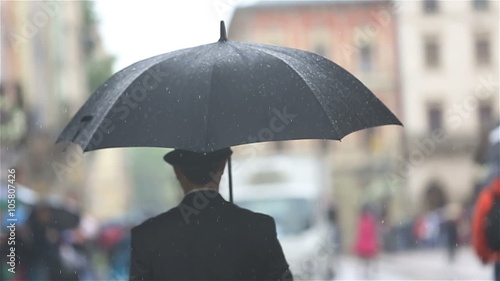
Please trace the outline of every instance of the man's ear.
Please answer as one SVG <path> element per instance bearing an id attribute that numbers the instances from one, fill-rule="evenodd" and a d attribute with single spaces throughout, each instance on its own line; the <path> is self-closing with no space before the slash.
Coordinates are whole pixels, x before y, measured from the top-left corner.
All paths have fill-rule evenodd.
<path id="1" fill-rule="evenodd" d="M 175 166 L 173 166 L 173 167 L 177 180 L 181 181 L 185 177 L 182 171 L 179 167 Z"/>
<path id="2" fill-rule="evenodd" d="M 224 160 L 220 162 L 217 167 L 218 168 L 217 171 L 222 174 L 223 174 L 227 160 Z"/>

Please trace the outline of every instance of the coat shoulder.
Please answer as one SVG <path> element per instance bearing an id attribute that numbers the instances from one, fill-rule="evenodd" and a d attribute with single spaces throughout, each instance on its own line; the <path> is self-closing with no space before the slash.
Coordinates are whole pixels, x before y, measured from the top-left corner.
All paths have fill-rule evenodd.
<path id="1" fill-rule="evenodd" d="M 135 233 L 149 232 L 154 231 L 156 227 L 168 225 L 165 222 L 173 220 L 174 218 L 178 216 L 179 212 L 178 208 L 176 207 L 165 212 L 153 217 L 146 219 L 145 221 L 131 229 L 133 235 Z"/>
<path id="2" fill-rule="evenodd" d="M 254 212 L 250 210 L 243 208 L 233 204 L 233 205 L 235 209 L 235 213 L 240 213 L 242 217 L 246 219 L 255 223 L 258 223 L 263 226 L 274 226 L 274 219 L 270 216 L 262 213 Z"/>

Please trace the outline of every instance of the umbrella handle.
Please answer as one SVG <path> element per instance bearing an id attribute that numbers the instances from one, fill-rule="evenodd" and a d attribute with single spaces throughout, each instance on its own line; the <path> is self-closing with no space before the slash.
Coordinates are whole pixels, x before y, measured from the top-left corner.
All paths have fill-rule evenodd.
<path id="1" fill-rule="evenodd" d="M 232 172 L 231 159 L 231 155 L 229 155 L 228 160 L 228 170 L 229 188 L 229 198 L 231 203 L 233 203 L 233 199 L 232 184 Z"/>

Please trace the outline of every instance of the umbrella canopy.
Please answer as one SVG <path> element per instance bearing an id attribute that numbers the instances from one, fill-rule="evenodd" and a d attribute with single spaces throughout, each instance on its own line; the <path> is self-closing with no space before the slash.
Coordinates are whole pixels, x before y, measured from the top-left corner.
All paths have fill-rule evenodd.
<path id="1" fill-rule="evenodd" d="M 402 125 L 391 111 L 361 82 L 341 67 L 326 58 L 310 52 L 294 49 L 268 45 L 227 41 L 224 25 L 221 21 L 221 37 L 218 42 L 168 53 L 140 61 L 118 72 L 97 89 L 62 132 L 57 141 L 68 141 L 80 145 L 84 151 L 115 147 L 163 147 L 183 149 L 198 152 L 212 152 L 226 147 L 256 142 L 303 139 L 330 139 L 339 140 L 349 133 L 371 127 L 389 124 Z"/>
<path id="2" fill-rule="evenodd" d="M 71 229 L 79 226 L 80 221 L 80 214 L 63 206 L 53 202 L 48 202 L 42 201 L 37 204 L 32 208 L 31 213 L 28 220 L 30 224 L 39 225 L 44 225 L 58 230 L 62 230 Z"/>

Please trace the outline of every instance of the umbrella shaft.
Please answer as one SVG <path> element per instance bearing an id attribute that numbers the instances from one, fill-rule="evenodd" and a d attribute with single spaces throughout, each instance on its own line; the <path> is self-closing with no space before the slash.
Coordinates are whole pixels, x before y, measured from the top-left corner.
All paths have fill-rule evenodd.
<path id="1" fill-rule="evenodd" d="M 233 203 L 233 198 L 232 181 L 232 173 L 231 160 L 231 156 L 229 156 L 228 159 L 228 168 L 229 186 L 229 198 L 231 203 Z"/>

